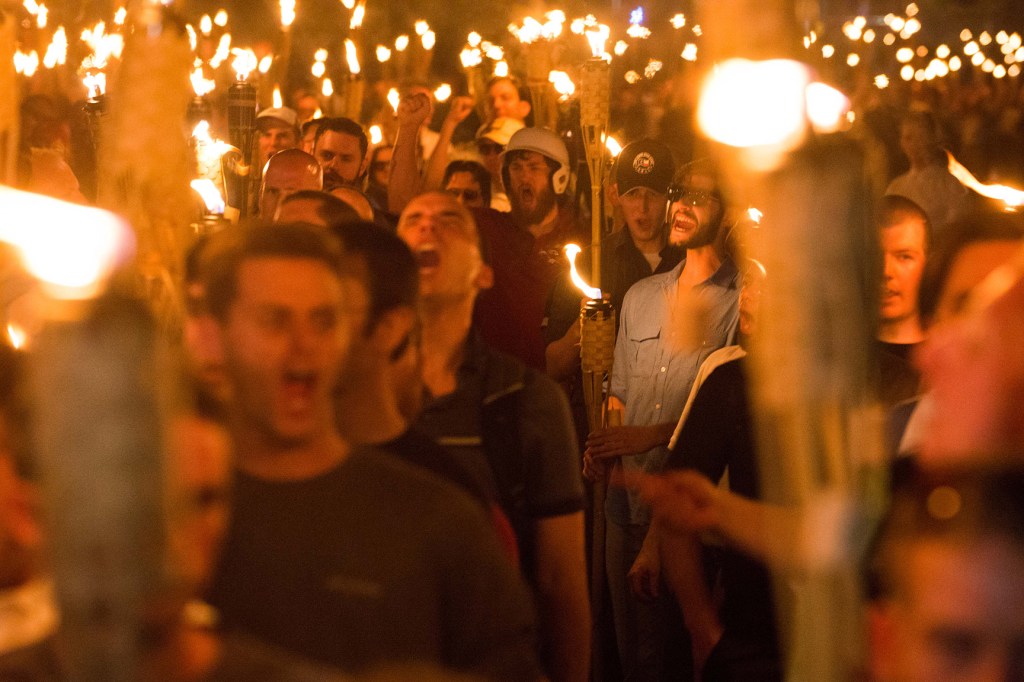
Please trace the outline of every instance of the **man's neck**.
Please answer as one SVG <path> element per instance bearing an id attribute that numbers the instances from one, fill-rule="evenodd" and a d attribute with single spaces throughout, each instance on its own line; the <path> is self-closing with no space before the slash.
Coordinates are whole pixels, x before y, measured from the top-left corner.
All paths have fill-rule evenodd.
<path id="1" fill-rule="evenodd" d="M 679 277 L 679 282 L 683 287 L 692 288 L 705 281 L 715 273 L 721 265 L 724 259 L 719 249 L 713 243 L 699 248 L 686 250 L 684 265 Z"/>
<path id="2" fill-rule="evenodd" d="M 556 203 L 544 218 L 537 223 L 528 225 L 527 229 L 534 237 L 538 239 L 548 234 L 554 230 L 556 226 L 558 217 L 558 204 Z"/>
<path id="3" fill-rule="evenodd" d="M 437 397 L 451 393 L 455 388 L 456 375 L 463 358 L 466 343 L 471 326 L 474 297 L 470 296 L 463 300 L 439 302 L 424 301 L 424 320 L 422 337 L 423 375 L 424 383 L 432 396 Z"/>
<path id="4" fill-rule="evenodd" d="M 664 249 L 666 242 L 666 237 L 660 232 L 648 240 L 637 240 L 630 232 L 630 236 L 636 248 L 643 254 L 658 254 Z"/>
<path id="5" fill-rule="evenodd" d="M 303 443 L 291 445 L 281 445 L 256 430 L 235 426 L 238 468 L 245 473 L 257 478 L 275 481 L 300 481 L 318 476 L 334 468 L 349 455 L 351 448 L 332 425 Z"/>
<path id="6" fill-rule="evenodd" d="M 338 429 L 344 438 L 352 444 L 374 445 L 388 442 L 400 436 L 409 426 L 399 410 L 393 392 L 387 384 L 388 378 L 385 371 L 376 367 L 371 367 L 366 371 L 347 377 L 336 397 L 336 410 Z"/>
<path id="7" fill-rule="evenodd" d="M 894 344 L 915 344 L 924 340 L 924 333 L 917 314 L 906 318 L 894 320 L 883 320 L 878 327 L 877 339 L 882 342 Z"/>

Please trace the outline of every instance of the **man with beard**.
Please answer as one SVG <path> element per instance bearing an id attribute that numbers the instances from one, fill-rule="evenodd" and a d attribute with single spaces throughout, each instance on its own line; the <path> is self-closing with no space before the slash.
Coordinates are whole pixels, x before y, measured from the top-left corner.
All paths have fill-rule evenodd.
<path id="1" fill-rule="evenodd" d="M 568 151 L 556 133 L 540 128 L 524 128 L 513 134 L 502 156 L 502 176 L 512 207 L 511 215 L 486 210 L 479 214 L 480 230 L 489 249 L 494 275 L 494 286 L 480 297 L 474 319 L 485 341 L 495 348 L 518 358 L 530 366 L 540 370 L 545 370 L 545 341 L 543 335 L 546 303 L 557 277 L 566 272 L 567 264 L 563 251 L 564 245 L 571 242 L 585 246 L 589 241 L 588 233 L 580 228 L 576 217 L 565 197 L 570 177 L 570 163 Z"/>
<path id="2" fill-rule="evenodd" d="M 623 426 L 596 430 L 588 436 L 585 463 L 590 474 L 595 473 L 595 464 L 610 460 L 618 472 L 661 473 L 667 461 L 669 440 L 689 394 L 697 370 L 711 353 L 731 342 L 737 326 L 738 270 L 723 250 L 726 210 L 716 168 L 705 159 L 680 168 L 669 188 L 669 242 L 685 249 L 683 261 L 670 272 L 642 279 L 627 292 L 622 307 L 610 388 L 609 407 L 624 410 Z M 606 567 L 621 661 L 626 679 L 658 679 L 667 674 L 678 680 L 683 672 L 669 669 L 666 655 L 673 649 L 666 640 L 674 627 L 671 601 L 663 589 L 656 598 L 644 600 L 631 593 L 628 576 L 650 527 L 651 513 L 635 491 L 611 486 L 606 501 Z"/>
<path id="3" fill-rule="evenodd" d="M 323 169 L 323 189 L 329 192 L 337 187 L 346 186 L 360 188 L 368 165 L 368 139 L 365 132 L 359 124 L 347 118 L 339 117 L 325 119 L 320 125 L 316 134 L 313 154 Z"/>

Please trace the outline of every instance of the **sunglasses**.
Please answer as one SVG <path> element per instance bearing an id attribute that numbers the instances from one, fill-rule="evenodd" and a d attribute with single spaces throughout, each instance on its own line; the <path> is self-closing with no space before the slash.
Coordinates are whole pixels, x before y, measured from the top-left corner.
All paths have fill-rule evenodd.
<path id="1" fill-rule="evenodd" d="M 691 189 L 674 185 L 670 185 L 667 191 L 667 195 L 669 202 L 680 202 L 686 205 L 697 207 L 702 207 L 707 205 L 712 201 L 721 201 L 716 193 L 703 190 Z"/>

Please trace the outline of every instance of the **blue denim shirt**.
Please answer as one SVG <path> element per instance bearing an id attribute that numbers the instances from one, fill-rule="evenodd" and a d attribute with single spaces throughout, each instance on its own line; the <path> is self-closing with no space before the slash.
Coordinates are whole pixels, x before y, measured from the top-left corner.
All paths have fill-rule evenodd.
<path id="1" fill-rule="evenodd" d="M 609 392 L 625 404 L 624 425 L 650 425 L 678 421 L 699 367 L 712 352 L 732 342 L 738 325 L 739 272 L 732 260 L 726 259 L 714 274 L 688 292 L 679 292 L 679 278 L 685 263 L 685 259 L 672 271 L 641 280 L 629 289 L 624 299 Z M 611 486 L 606 499 L 606 512 L 608 519 L 621 525 L 650 523 L 650 511 L 633 491 Z M 623 458 L 614 465 L 628 471 L 661 473 L 669 455 L 665 444 L 637 456 Z"/>

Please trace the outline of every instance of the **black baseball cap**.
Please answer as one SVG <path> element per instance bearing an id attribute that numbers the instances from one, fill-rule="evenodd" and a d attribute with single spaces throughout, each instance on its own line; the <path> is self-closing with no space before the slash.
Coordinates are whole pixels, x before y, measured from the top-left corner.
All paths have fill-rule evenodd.
<path id="1" fill-rule="evenodd" d="M 670 149 L 665 145 L 652 139 L 643 139 L 629 144 L 621 151 L 617 159 L 615 170 L 615 177 L 618 193 L 622 195 L 638 187 L 644 187 L 661 194 L 666 193 L 675 172 L 675 165 Z"/>

